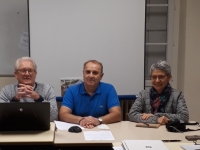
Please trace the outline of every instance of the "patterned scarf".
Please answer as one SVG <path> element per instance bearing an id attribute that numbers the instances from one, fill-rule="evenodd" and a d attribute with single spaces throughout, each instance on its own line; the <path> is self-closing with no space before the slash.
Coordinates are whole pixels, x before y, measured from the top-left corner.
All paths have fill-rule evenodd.
<path id="1" fill-rule="evenodd" d="M 166 86 L 161 94 L 158 94 L 158 93 L 154 87 L 153 86 L 150 90 L 150 101 L 152 108 L 152 110 L 153 114 L 158 112 L 165 113 L 165 111 L 164 107 L 168 101 L 171 93 L 171 89 L 172 89 L 169 83 L 168 82 L 167 86 Z"/>

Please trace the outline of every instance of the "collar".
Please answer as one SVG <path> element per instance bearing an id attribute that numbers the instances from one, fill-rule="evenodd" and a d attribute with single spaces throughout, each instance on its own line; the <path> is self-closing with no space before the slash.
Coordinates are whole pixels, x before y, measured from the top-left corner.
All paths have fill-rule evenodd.
<path id="1" fill-rule="evenodd" d="M 81 85 L 80 90 L 81 94 L 88 94 L 86 90 L 85 91 L 84 83 L 85 82 L 81 83 L 80 87 Z M 98 94 L 101 93 L 101 82 L 100 82 L 97 89 L 96 90 L 93 94 L 94 96 L 94 94 Z"/>
<path id="2" fill-rule="evenodd" d="M 35 90 L 37 86 L 37 83 L 35 81 L 34 85 L 33 90 Z"/>

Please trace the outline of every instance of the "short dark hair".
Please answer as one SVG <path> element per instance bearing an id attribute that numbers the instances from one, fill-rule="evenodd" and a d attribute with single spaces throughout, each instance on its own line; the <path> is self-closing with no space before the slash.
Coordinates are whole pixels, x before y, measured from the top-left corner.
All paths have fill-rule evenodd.
<path id="1" fill-rule="evenodd" d="M 103 73 L 103 67 L 102 63 L 96 60 L 89 60 L 85 62 L 83 66 L 83 70 L 84 70 L 87 63 L 91 62 L 97 64 L 99 64 L 101 67 L 101 73 Z"/>

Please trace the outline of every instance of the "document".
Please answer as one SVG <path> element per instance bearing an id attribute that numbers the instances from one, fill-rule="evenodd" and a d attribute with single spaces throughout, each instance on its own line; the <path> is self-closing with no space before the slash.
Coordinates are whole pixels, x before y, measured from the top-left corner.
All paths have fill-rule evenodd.
<path id="1" fill-rule="evenodd" d="M 111 132 L 112 131 L 84 131 L 84 134 L 85 140 L 115 140 Z"/>
<path id="2" fill-rule="evenodd" d="M 56 123 L 56 128 L 59 130 L 67 130 L 72 126 L 78 126 L 82 129 L 85 129 L 81 126 L 76 124 L 69 123 L 58 121 L 54 121 L 55 125 Z"/>
<path id="3" fill-rule="evenodd" d="M 200 150 L 200 145 L 184 145 L 182 146 L 181 147 L 185 150 Z"/>
<path id="4" fill-rule="evenodd" d="M 18 47 L 20 50 L 29 51 L 29 38 L 28 31 L 24 30 L 23 30 L 20 40 Z"/>

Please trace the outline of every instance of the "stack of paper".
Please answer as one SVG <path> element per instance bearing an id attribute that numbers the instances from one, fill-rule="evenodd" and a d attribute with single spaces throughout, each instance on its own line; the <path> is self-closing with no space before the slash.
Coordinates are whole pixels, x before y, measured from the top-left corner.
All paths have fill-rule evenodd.
<path id="1" fill-rule="evenodd" d="M 85 140 L 115 140 L 111 132 L 112 131 L 84 131 L 84 134 Z"/>

